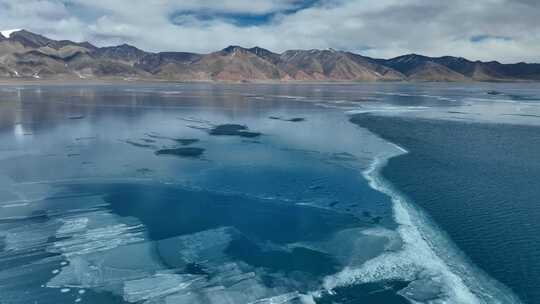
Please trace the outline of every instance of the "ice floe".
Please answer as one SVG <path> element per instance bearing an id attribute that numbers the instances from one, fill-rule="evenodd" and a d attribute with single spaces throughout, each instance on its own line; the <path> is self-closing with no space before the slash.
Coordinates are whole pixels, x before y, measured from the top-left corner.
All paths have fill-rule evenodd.
<path id="1" fill-rule="evenodd" d="M 263 299 L 258 300 L 250 303 L 251 304 L 281 304 L 290 303 L 292 300 L 299 299 L 301 295 L 297 292 L 290 292 L 292 293 L 288 293 Z"/>
<path id="2" fill-rule="evenodd" d="M 259 270 L 241 262 L 235 261 L 226 255 L 224 251 L 233 239 L 240 237 L 240 233 L 234 228 L 224 227 L 169 238 L 162 240 L 149 240 L 140 224 L 133 224 L 118 223 L 119 218 L 102 211 L 61 219 L 62 224 L 57 231 L 58 240 L 48 247 L 48 251 L 60 253 L 70 261 L 59 270 L 46 286 L 50 288 L 77 288 L 82 297 L 81 290 L 91 289 L 111 292 L 120 296 L 126 301 L 132 303 L 187 303 L 191 304 L 250 303 L 289 303 L 292 299 L 300 299 L 300 293 L 285 286 L 270 288 L 264 283 Z M 199 274 L 181 273 L 188 264 L 198 264 L 203 266 L 204 271 Z"/>
<path id="3" fill-rule="evenodd" d="M 194 283 L 203 279 L 202 276 L 183 274 L 159 274 L 159 273 L 149 277 L 125 282 L 123 291 L 125 300 L 129 302 L 136 302 L 150 300 L 157 298 L 161 298 L 166 296 L 184 291 L 189 291 L 189 289 Z"/>

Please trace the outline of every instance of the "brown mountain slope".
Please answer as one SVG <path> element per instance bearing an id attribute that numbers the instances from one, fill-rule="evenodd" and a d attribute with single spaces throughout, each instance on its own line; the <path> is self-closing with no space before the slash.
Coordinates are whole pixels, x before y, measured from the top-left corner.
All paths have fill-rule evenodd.
<path id="1" fill-rule="evenodd" d="M 190 69 L 200 75 L 205 75 L 205 78 L 210 80 L 227 81 L 271 80 L 281 80 L 285 75 L 281 70 L 272 63 L 260 57 L 246 49 L 236 46 L 232 46 L 220 51 L 203 56 L 198 60 L 189 65 Z"/>
<path id="2" fill-rule="evenodd" d="M 428 81 L 445 82 L 464 81 L 471 80 L 464 75 L 454 71 L 450 69 L 443 65 L 428 61 L 417 66 L 411 70 L 407 72 L 407 79 L 417 81 Z"/>
<path id="3" fill-rule="evenodd" d="M 395 79 L 402 79 L 399 72 L 394 71 L 390 68 L 384 67 L 379 64 L 360 58 L 361 56 L 349 53 L 332 50 L 295 50 L 284 52 L 280 57 L 278 66 L 295 80 L 320 80 L 343 81 L 371 81 Z"/>

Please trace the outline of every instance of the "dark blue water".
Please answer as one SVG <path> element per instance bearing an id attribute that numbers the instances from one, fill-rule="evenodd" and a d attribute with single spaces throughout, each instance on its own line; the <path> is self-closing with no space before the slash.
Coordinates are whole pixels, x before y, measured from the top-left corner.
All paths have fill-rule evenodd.
<path id="1" fill-rule="evenodd" d="M 385 178 L 393 184 L 413 201 L 427 211 L 474 263 L 498 280 L 511 288 L 525 303 L 540 303 L 540 191 L 540 127 L 516 125 L 468 123 L 394 117 L 380 117 L 369 115 L 357 115 L 352 121 L 407 149 L 409 153 L 391 159 L 382 172 Z"/>

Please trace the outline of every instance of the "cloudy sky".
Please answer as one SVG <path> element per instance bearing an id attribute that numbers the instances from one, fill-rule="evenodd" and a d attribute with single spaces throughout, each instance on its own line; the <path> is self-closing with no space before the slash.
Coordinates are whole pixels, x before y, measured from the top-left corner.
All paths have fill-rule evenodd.
<path id="1" fill-rule="evenodd" d="M 23 28 L 55 38 L 89 41 L 99 46 L 123 43 L 128 43 L 150 51 L 183 51 L 206 52 L 214 51 L 230 45 L 259 46 L 278 52 L 288 49 L 330 48 L 353 51 L 369 56 L 385 58 L 410 53 L 418 53 L 432 56 L 451 55 L 483 60 L 497 60 L 503 62 L 540 62 L 540 1 L 536 0 L 0 0 L 0 29 Z"/>

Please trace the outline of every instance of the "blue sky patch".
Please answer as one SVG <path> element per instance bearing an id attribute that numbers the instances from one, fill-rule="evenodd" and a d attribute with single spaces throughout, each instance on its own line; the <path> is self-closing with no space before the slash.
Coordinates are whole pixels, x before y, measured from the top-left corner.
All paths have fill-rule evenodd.
<path id="1" fill-rule="evenodd" d="M 176 25 L 185 25 L 186 20 L 195 20 L 203 22 L 222 21 L 241 27 L 259 26 L 271 23 L 275 17 L 282 15 L 288 15 L 296 13 L 300 11 L 317 5 L 321 0 L 304 0 L 302 1 L 298 1 L 292 8 L 280 11 L 261 14 L 239 13 L 208 12 L 202 11 L 176 11 L 169 16 L 169 20 Z"/>
<path id="2" fill-rule="evenodd" d="M 470 40 L 471 42 L 476 43 L 482 42 L 488 40 L 496 40 L 511 41 L 512 39 L 513 38 L 502 36 L 498 36 L 483 34 L 485 35 L 476 35 L 471 37 Z"/>

